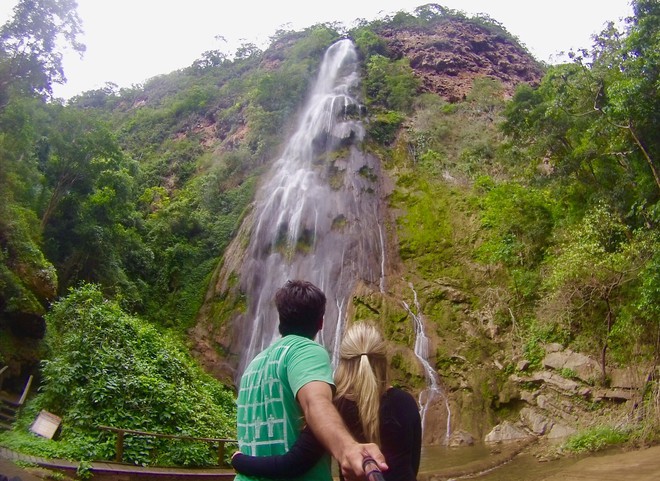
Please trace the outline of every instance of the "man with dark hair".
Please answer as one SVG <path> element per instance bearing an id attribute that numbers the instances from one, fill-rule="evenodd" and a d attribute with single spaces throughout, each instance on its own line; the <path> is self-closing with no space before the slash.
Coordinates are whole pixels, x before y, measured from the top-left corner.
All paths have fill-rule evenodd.
<path id="1" fill-rule="evenodd" d="M 240 451 L 245 454 L 260 456 L 283 454 L 292 447 L 306 422 L 321 443 L 339 462 L 342 473 L 346 479 L 364 479 L 363 458 L 369 456 L 377 460 L 382 470 L 388 469 L 383 456 L 376 444 L 359 444 L 350 434 L 332 402 L 334 388 L 333 375 L 328 353 L 322 346 L 312 340 L 323 326 L 326 301 L 324 293 L 311 282 L 295 280 L 288 282 L 276 292 L 275 299 L 279 316 L 279 329 L 282 337 L 254 358 L 247 367 L 241 379 L 238 397 L 237 430 Z M 311 469 L 298 479 L 309 481 L 331 481 L 330 458 L 326 455 Z M 237 473 L 236 481 L 244 481 L 254 479 Z"/>
<path id="2" fill-rule="evenodd" d="M 289 281 L 276 292 L 275 300 L 279 316 L 279 331 L 282 336 L 295 335 L 313 339 L 322 326 L 326 303 L 326 298 L 324 293 L 312 283 L 305 281 Z"/>

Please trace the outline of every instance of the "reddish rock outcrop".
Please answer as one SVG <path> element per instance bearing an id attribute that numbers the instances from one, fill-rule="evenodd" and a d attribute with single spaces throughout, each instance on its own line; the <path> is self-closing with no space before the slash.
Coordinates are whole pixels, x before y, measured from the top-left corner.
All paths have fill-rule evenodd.
<path id="1" fill-rule="evenodd" d="M 436 93 L 449 101 L 459 101 L 470 92 L 474 78 L 485 77 L 497 79 L 502 82 L 506 94 L 510 96 L 519 83 L 538 84 L 543 75 L 543 67 L 537 60 L 510 36 L 502 32 L 466 20 L 452 19 L 438 22 L 426 28 L 406 29 L 384 29 L 378 33 L 386 40 L 391 55 L 398 58 L 405 57 L 410 60 L 410 65 L 421 81 L 422 91 Z"/>

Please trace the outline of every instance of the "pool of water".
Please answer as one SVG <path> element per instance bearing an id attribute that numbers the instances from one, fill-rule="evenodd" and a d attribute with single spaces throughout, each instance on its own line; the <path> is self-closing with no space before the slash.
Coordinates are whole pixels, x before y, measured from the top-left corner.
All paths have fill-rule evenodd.
<path id="1" fill-rule="evenodd" d="M 578 461 L 579 457 L 563 458 L 551 461 L 540 461 L 530 454 L 523 452 L 504 465 L 479 474 L 456 479 L 477 479 L 481 481 L 525 481 L 542 480 Z M 420 477 L 425 474 L 442 471 L 448 468 L 464 466 L 474 462 L 488 459 L 492 454 L 491 448 L 481 445 L 469 446 L 471 447 L 450 448 L 443 446 L 425 446 L 422 450 L 420 468 Z"/>
<path id="2" fill-rule="evenodd" d="M 443 446 L 426 446 L 422 447 L 420 466 L 420 472 L 432 472 L 451 467 L 462 466 L 472 462 L 487 459 L 490 455 L 491 451 L 484 446 L 476 445 L 467 447 L 451 448 Z"/>

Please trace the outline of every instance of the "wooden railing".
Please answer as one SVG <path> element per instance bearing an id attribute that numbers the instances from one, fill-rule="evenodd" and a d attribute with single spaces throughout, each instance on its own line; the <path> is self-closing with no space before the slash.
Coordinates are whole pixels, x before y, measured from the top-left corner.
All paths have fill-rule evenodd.
<path id="1" fill-rule="evenodd" d="M 217 453 L 218 457 L 218 465 L 221 466 L 225 465 L 224 459 L 225 455 L 225 443 L 236 443 L 236 440 L 224 438 L 214 438 L 174 435 L 149 432 L 111 427 L 107 426 L 99 426 L 99 429 L 117 433 L 115 462 L 122 462 L 125 436 L 129 435 L 150 437 L 174 439 L 176 440 L 193 441 L 206 442 L 212 445 L 218 443 Z"/>
<path id="2" fill-rule="evenodd" d="M 3 399 L 6 403 L 11 405 L 17 408 L 21 407 L 25 402 L 29 393 L 34 376 L 30 375 L 27 380 L 21 395 L 18 400 L 7 399 Z M 6 367 L 0 371 L 0 375 L 3 375 Z"/>
<path id="3" fill-rule="evenodd" d="M 33 376 L 30 375 L 19 399 L 17 400 L 13 397 L 6 397 L 5 394 L 0 395 L 0 428 L 8 430 L 15 420 L 17 415 L 18 410 L 22 407 L 26 400 L 30 390 L 33 380 Z M 4 366 L 0 371 L 0 389 L 1 389 L 8 366 Z"/>
<path id="4" fill-rule="evenodd" d="M 30 375 L 27 381 L 21 396 L 18 402 L 18 407 L 22 406 L 25 402 L 33 381 L 33 375 Z"/>
<path id="5" fill-rule="evenodd" d="M 1 391 L 3 386 L 5 374 L 8 369 L 8 365 L 7 367 L 6 365 L 1 368 L 0 369 L 0 389 Z"/>

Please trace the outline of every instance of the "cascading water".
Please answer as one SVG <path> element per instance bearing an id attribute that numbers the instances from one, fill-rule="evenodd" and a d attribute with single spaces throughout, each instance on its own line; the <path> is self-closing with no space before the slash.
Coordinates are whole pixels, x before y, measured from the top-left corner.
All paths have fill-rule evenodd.
<path id="1" fill-rule="evenodd" d="M 343 330 L 343 322 L 350 295 L 358 280 L 377 285 L 383 283 L 384 257 L 382 235 L 379 222 L 378 182 L 380 167 L 377 159 L 360 151 L 357 146 L 364 136 L 364 128 L 358 117 L 362 109 L 355 94 L 359 85 L 357 53 L 352 42 L 345 38 L 333 44 L 326 52 L 316 82 L 303 110 L 296 130 L 288 142 L 281 157 L 275 161 L 267 179 L 258 192 L 255 207 L 253 228 L 240 272 L 240 287 L 248 302 L 248 309 L 234 324 L 239 337 L 240 359 L 237 375 L 241 374 L 249 361 L 279 336 L 277 313 L 273 304 L 274 293 L 289 279 L 303 279 L 311 281 L 324 291 L 328 299 L 324 327 L 317 339 L 332 353 L 336 353 Z"/>
<path id="2" fill-rule="evenodd" d="M 415 337 L 414 353 L 424 368 L 424 372 L 428 387 L 419 394 L 418 402 L 420 407 L 420 412 L 422 429 L 424 432 L 425 426 L 426 416 L 429 406 L 436 400 L 440 398 L 444 399 L 447 412 L 446 439 L 450 437 L 451 415 L 450 407 L 446 396 L 439 383 L 438 375 L 429 362 L 429 340 L 424 331 L 424 321 L 418 299 L 417 293 L 411 283 L 410 287 L 413 292 L 415 309 L 418 313 L 413 313 L 408 304 L 403 300 L 404 307 L 413 320 Z"/>

